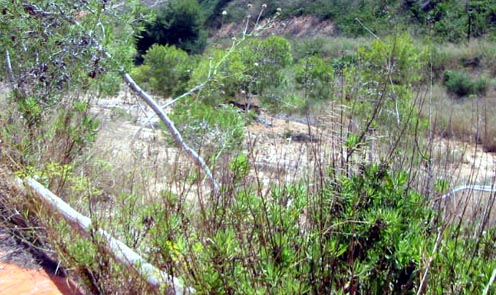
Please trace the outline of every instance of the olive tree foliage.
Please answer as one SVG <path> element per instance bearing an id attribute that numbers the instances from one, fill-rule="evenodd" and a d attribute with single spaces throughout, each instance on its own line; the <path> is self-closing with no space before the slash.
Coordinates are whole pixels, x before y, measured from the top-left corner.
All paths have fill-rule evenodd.
<path id="1" fill-rule="evenodd" d="M 70 163 L 83 147 L 94 140 L 99 123 L 89 112 L 90 93 L 110 94 L 116 91 L 120 85 L 118 73 L 122 66 L 127 68 L 134 54 L 131 23 L 138 12 L 138 1 L 128 1 L 126 11 L 115 12 L 108 1 L 14 1 L 0 0 L 1 17 L 0 22 L 0 46 L 4 58 L 2 65 L 11 89 L 10 100 L 14 110 L 9 119 L 10 124 L 2 129 L 16 135 L 20 161 L 27 165 L 40 165 L 43 160 Z M 3 116 L 10 116 L 5 111 Z"/>
<path id="2" fill-rule="evenodd" d="M 131 14 L 118 13 L 105 1 L 11 1 L 1 0 L 2 17 L 0 21 L 0 28 L 3 37 L 0 42 L 5 54 L 9 53 L 10 63 L 8 67 L 14 87 L 24 96 L 36 96 L 40 103 L 48 105 L 68 91 L 81 90 L 87 90 L 96 85 L 95 81 L 108 81 L 110 76 L 116 73 L 117 65 L 129 65 L 129 61 L 134 52 L 130 27 L 125 24 L 132 22 Z M 105 48 L 113 57 L 111 61 L 101 48 Z M 129 0 L 128 7 L 132 8 L 136 7 Z M 118 33 L 112 28 L 119 28 Z"/>

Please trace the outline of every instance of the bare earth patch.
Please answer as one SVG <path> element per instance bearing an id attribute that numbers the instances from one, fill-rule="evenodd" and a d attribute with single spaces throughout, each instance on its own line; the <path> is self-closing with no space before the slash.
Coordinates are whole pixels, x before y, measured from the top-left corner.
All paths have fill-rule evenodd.
<path id="1" fill-rule="evenodd" d="M 262 112 L 258 121 L 246 127 L 245 149 L 250 152 L 251 160 L 258 177 L 266 183 L 279 179 L 282 174 L 285 181 L 309 177 L 314 173 L 315 161 L 319 161 L 318 166 L 325 167 L 343 156 L 343 140 L 339 134 L 340 125 L 333 116 L 332 110 L 338 111 L 336 107 L 330 106 L 331 114 L 317 118 L 311 118 L 313 125 L 305 123 L 306 118 L 295 116 L 275 116 Z M 149 109 L 130 94 L 124 93 L 115 98 L 98 101 L 94 111 L 99 114 L 102 123 L 102 127 L 96 144 L 97 154 L 105 155 L 105 159 L 116 164 L 116 171 L 124 171 L 120 168 L 135 166 L 139 163 L 166 167 L 170 169 L 180 169 L 187 170 L 194 169 L 185 157 L 177 148 L 166 141 L 162 131 L 158 128 L 157 119 Z M 434 156 L 439 160 L 434 170 L 442 177 L 454 177 L 453 185 L 464 184 L 485 184 L 492 183 L 496 176 L 496 155 L 484 151 L 481 147 L 458 141 L 442 139 L 436 139 L 434 143 Z M 168 188 L 167 169 L 155 172 L 156 192 Z"/>
<path id="2" fill-rule="evenodd" d="M 60 277 L 48 274 L 24 247 L 18 245 L 14 238 L 6 231 L 0 227 L 0 294 L 11 295 L 24 295 L 33 294 L 56 295 L 84 295 L 70 279 Z"/>

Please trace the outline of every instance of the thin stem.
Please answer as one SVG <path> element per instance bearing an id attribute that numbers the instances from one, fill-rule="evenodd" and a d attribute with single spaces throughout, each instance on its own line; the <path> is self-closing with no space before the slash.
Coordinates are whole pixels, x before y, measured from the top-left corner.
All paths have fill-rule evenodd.
<path id="1" fill-rule="evenodd" d="M 435 254 L 438 250 L 440 244 L 442 240 L 442 235 L 444 231 L 444 229 L 440 229 L 438 233 L 438 234 L 434 248 L 428 262 L 420 284 L 416 295 L 420 295 L 425 293 L 428 281 L 429 273 L 430 268 L 433 260 L 434 260 Z"/>
<path id="2" fill-rule="evenodd" d="M 18 89 L 18 85 L 15 79 L 12 67 L 9 51 L 7 48 L 5 51 L 5 56 L 7 68 L 7 70 L 11 86 L 13 90 L 17 91 Z"/>

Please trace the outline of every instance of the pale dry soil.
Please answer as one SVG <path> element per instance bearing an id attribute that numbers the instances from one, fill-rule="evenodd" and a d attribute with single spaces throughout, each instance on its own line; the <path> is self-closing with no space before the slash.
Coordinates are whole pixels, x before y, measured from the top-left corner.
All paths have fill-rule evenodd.
<path id="1" fill-rule="evenodd" d="M 96 143 L 91 152 L 95 158 L 107 161 L 113 166 L 113 172 L 118 174 L 140 166 L 146 170 L 149 191 L 155 195 L 164 190 L 183 195 L 185 189 L 192 196 L 198 193 L 197 182 L 187 185 L 175 183 L 174 176 L 183 176 L 195 170 L 190 161 L 166 138 L 162 129 L 158 128 L 158 120 L 149 109 L 129 92 L 122 92 L 118 97 L 97 100 L 94 111 L 101 120 L 101 129 Z M 322 172 L 313 170 L 316 166 L 324 169 L 333 161 L 337 161 L 343 154 L 337 119 L 339 109 L 336 105 L 328 114 L 309 119 L 313 122 L 319 122 L 319 128 L 304 123 L 308 119 L 300 116 L 270 115 L 263 111 L 256 122 L 247 126 L 245 139 L 243 145 L 249 157 L 252 170 L 250 177 L 265 186 L 272 182 L 287 182 L 298 179 L 310 179 L 316 173 Z M 201 190 L 209 190 L 204 181 L 201 186 Z M 114 174 L 112 182 L 116 182 L 119 177 Z"/>
<path id="2" fill-rule="evenodd" d="M 483 185 L 496 189 L 496 155 L 493 153 L 487 153 L 479 146 L 456 141 L 444 140 L 436 140 L 435 145 L 438 156 L 445 159 L 449 159 L 450 164 L 439 165 L 439 175 L 448 179 L 452 178 L 452 187 L 467 185 Z M 446 199 L 434 204 L 443 211 L 446 222 L 456 224 L 460 221 L 464 221 L 469 226 L 480 226 L 482 222 L 487 223 L 488 228 L 496 226 L 496 213 L 493 207 L 496 201 L 496 197 L 495 193 L 470 190 L 465 190 L 451 195 Z M 478 231 L 474 230 L 474 234 Z"/>
<path id="3" fill-rule="evenodd" d="M 345 127 L 340 124 L 343 109 L 336 105 L 329 105 L 327 114 L 309 118 L 313 126 L 306 123 L 307 118 L 300 116 L 270 115 L 263 111 L 257 122 L 247 127 L 244 147 L 249 153 L 252 170 L 251 176 L 264 186 L 271 182 L 287 182 L 292 180 L 311 179 L 319 172 L 315 167 L 324 169 L 330 164 L 339 162 L 344 156 L 342 135 Z M 209 190 L 204 182 L 199 188 L 196 181 L 188 185 L 176 183 L 173 175 L 186 175 L 194 169 L 189 160 L 165 137 L 163 132 L 158 126 L 158 120 L 147 107 L 129 92 L 124 91 L 119 96 L 109 99 L 99 99 L 94 110 L 102 122 L 102 127 L 93 153 L 114 165 L 114 171 L 121 173 L 140 164 L 148 172 L 149 192 L 154 195 L 161 191 L 166 190 L 180 194 L 186 192 L 194 196 L 199 190 Z M 451 185 L 474 184 L 488 185 L 494 182 L 496 175 L 496 155 L 484 152 L 481 147 L 463 142 L 438 138 L 434 143 L 434 156 L 437 160 L 435 171 L 439 177 L 452 178 Z M 371 151 L 363 151 L 369 155 Z"/>

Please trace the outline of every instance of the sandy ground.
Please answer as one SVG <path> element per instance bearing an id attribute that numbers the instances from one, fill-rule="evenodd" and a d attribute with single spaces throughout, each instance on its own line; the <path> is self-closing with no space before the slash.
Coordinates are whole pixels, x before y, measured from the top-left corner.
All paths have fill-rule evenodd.
<path id="1" fill-rule="evenodd" d="M 167 170 L 183 170 L 190 171 L 195 168 L 191 165 L 191 161 L 171 143 L 167 141 L 162 131 L 158 128 L 157 119 L 149 109 L 128 92 L 122 92 L 117 98 L 98 100 L 93 111 L 97 114 L 101 122 L 101 130 L 96 143 L 91 152 L 96 157 L 113 163 L 116 173 L 136 169 L 136 165 L 156 169 L 154 179 L 148 179 L 154 186 L 155 195 L 162 190 L 169 190 L 177 194 L 185 189 L 196 195 L 197 188 L 194 184 L 187 187 L 175 186 L 172 179 L 168 179 Z M 246 135 L 243 144 L 245 150 L 249 151 L 250 163 L 253 169 L 252 176 L 262 181 L 264 186 L 273 181 L 281 181 L 288 182 L 292 180 L 312 177 L 315 161 L 323 161 L 318 164 L 323 167 L 342 153 L 342 142 L 332 122 L 332 114 L 324 115 L 318 118 L 311 118 L 312 121 L 320 120 L 331 122 L 316 128 L 305 123 L 306 118 L 300 117 L 272 116 L 263 111 L 257 121 L 246 128 Z"/>
<path id="2" fill-rule="evenodd" d="M 306 117 L 269 115 L 263 111 L 256 123 L 247 126 L 244 147 L 250 151 L 252 165 L 267 182 L 283 175 L 285 180 L 307 177 L 314 173 L 315 161 L 321 161 L 318 165 L 325 166 L 343 157 L 343 141 L 340 135 L 340 126 L 336 117 L 340 110 L 337 106 L 330 106 L 328 114 L 309 119 L 319 128 L 305 124 Z M 102 123 L 101 131 L 96 144 L 96 154 L 107 156 L 109 161 L 118 163 L 124 167 L 133 165 L 138 161 L 150 160 L 156 163 L 178 161 L 182 163 L 189 162 L 171 143 L 166 141 L 162 131 L 157 128 L 157 119 L 149 109 L 129 92 L 122 92 L 119 96 L 111 99 L 99 99 L 95 109 Z M 436 172 L 445 177 L 453 178 L 452 185 L 473 184 L 491 184 L 496 178 L 496 154 L 484 152 L 481 147 L 458 141 L 437 138 L 434 143 L 434 156 L 436 160 Z"/>
<path id="3" fill-rule="evenodd" d="M 339 131 L 341 127 L 336 116 L 340 109 L 332 105 L 328 114 L 312 119 L 317 127 L 309 127 L 304 118 L 298 117 L 271 115 L 263 112 L 255 123 L 247 126 L 244 146 L 249 152 L 251 168 L 250 181 L 256 182 L 266 188 L 271 183 L 286 183 L 296 180 L 303 180 L 311 185 L 313 179 L 333 162 L 340 161 L 344 154 L 342 138 Z M 138 100 L 128 93 L 123 93 L 116 99 L 99 101 L 98 109 L 103 121 L 102 130 L 96 145 L 99 150 L 95 153 L 108 156 L 108 160 L 118 164 L 113 173 L 121 173 L 139 165 L 146 167 L 158 167 L 152 176 L 147 179 L 148 194 L 153 200 L 163 191 L 168 191 L 191 200 L 197 200 L 199 190 L 209 191 L 205 181 L 200 187 L 196 181 L 187 185 L 175 183 L 169 173 L 180 165 L 183 174 L 177 179 L 186 179 L 189 172 L 195 169 L 187 158 L 172 145 L 165 140 L 161 130 L 156 128 L 157 122 L 152 113 Z M 441 178 L 449 179 L 451 188 L 466 184 L 489 185 L 496 183 L 496 155 L 484 151 L 480 146 L 453 140 L 438 138 L 434 142 L 433 152 L 435 181 Z M 481 220 L 486 208 L 494 201 L 493 194 L 468 191 L 451 196 L 443 205 L 451 217 L 456 216 L 472 221 Z M 145 175 L 147 171 L 140 170 L 141 175 Z M 323 167 L 321 171 L 314 167 Z"/>

